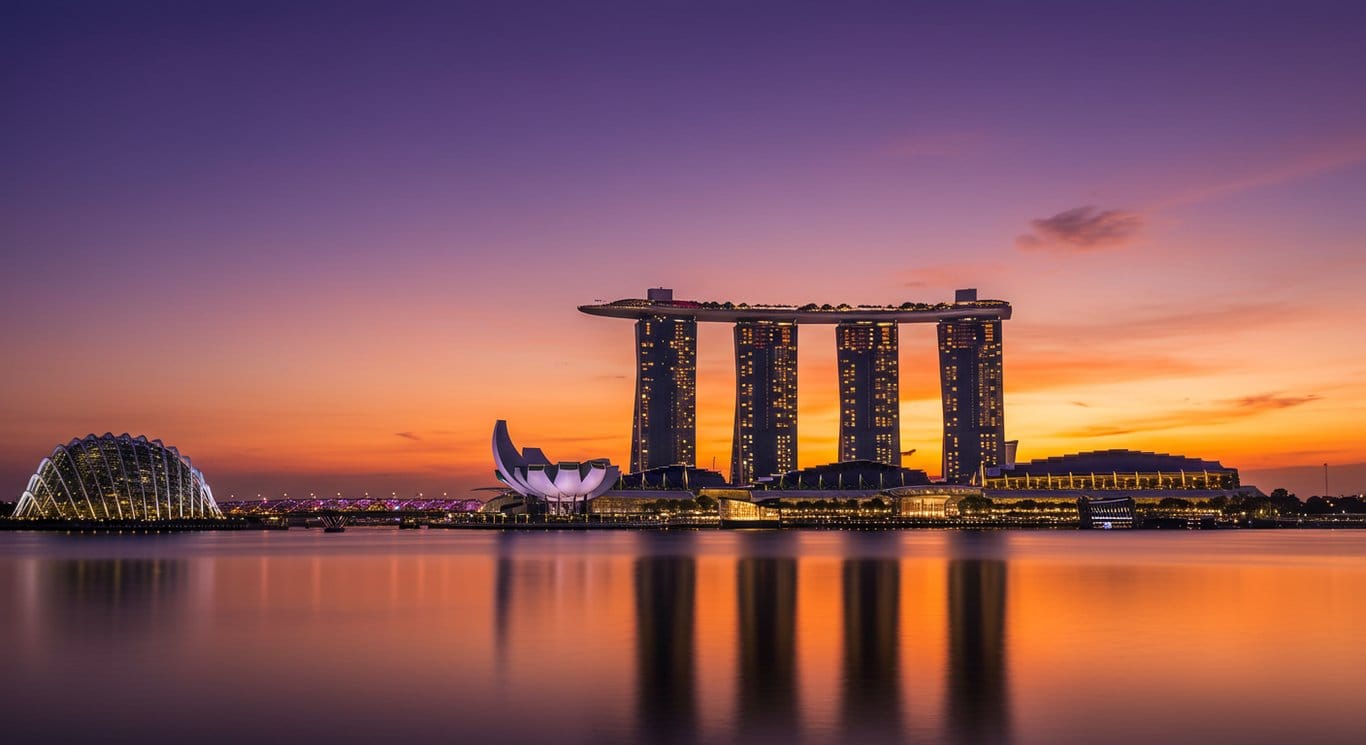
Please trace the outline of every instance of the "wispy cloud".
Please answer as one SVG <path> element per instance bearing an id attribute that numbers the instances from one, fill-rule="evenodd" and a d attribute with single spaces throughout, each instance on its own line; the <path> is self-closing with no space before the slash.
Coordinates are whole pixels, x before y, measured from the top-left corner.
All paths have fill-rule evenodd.
<path id="1" fill-rule="evenodd" d="M 892 157 L 902 159 L 911 159 L 929 157 L 949 157 L 977 153 L 984 149 L 987 139 L 983 134 L 971 132 L 912 135 L 895 140 L 886 147 L 885 152 Z"/>
<path id="2" fill-rule="evenodd" d="M 1066 322 L 1023 322 L 1013 329 L 1014 338 L 1030 340 L 1031 346 L 1046 348 L 1063 344 L 1070 345 L 1074 339 L 1102 332 L 1111 338 L 1122 338 L 1131 344 L 1135 342 L 1224 335 L 1272 325 L 1302 321 L 1318 312 L 1313 308 L 1277 301 L 1255 302 L 1223 302 L 1209 301 L 1189 307 L 1142 306 L 1123 316 L 1101 314 Z"/>
<path id="3" fill-rule="evenodd" d="M 1144 227 L 1144 218 L 1138 213 L 1118 209 L 1101 210 L 1094 206 L 1081 206 L 1058 213 L 1050 217 L 1031 220 L 1031 233 L 1021 235 L 1016 238 L 1016 248 L 1028 251 L 1048 251 L 1060 253 L 1081 253 L 1122 247 L 1133 241 Z"/>
<path id="4" fill-rule="evenodd" d="M 394 434 L 398 437 L 406 439 L 413 441 L 420 441 L 422 438 L 418 435 L 412 432 L 398 432 Z"/>
<path id="5" fill-rule="evenodd" d="M 1075 353 L 1067 356 L 1021 350 L 1006 361 L 1006 381 L 1009 391 L 1018 392 L 1069 389 L 1098 382 L 1111 383 L 1170 378 L 1179 378 L 1203 375 L 1219 369 L 1208 364 L 1166 355 L 1136 354 Z M 1090 408 L 1086 402 L 1072 401 L 1072 405 L 1082 408 Z"/>
<path id="6" fill-rule="evenodd" d="M 1277 393 L 1266 393 L 1230 400 L 1225 402 L 1241 410 L 1254 412 L 1294 407 L 1321 399 L 1319 395 L 1288 396 Z"/>
<path id="7" fill-rule="evenodd" d="M 902 286 L 910 288 L 955 288 L 971 286 L 982 278 L 1001 271 L 1001 264 L 993 262 L 958 262 L 925 265 L 900 273 L 903 279 Z"/>
<path id="8" fill-rule="evenodd" d="M 1152 206 L 1153 210 L 1190 205 L 1245 191 L 1301 180 L 1366 162 L 1366 138 L 1358 137 L 1329 143 L 1312 152 L 1303 152 L 1275 163 L 1265 163 L 1247 167 L 1240 173 L 1231 174 L 1223 180 L 1185 189 Z"/>
<path id="9" fill-rule="evenodd" d="M 1226 423 L 1256 416 L 1262 413 L 1305 405 L 1322 399 L 1317 395 L 1286 395 L 1279 393 L 1265 393 L 1238 398 L 1221 400 L 1208 407 L 1179 409 L 1158 414 L 1087 427 L 1062 434 L 1067 437 L 1105 437 L 1159 431 L 1191 426 L 1203 426 Z"/>

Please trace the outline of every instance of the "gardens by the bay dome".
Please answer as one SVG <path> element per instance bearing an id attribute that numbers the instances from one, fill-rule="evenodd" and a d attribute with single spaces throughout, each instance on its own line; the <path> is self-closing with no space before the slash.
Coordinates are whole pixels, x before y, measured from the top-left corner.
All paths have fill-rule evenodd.
<path id="1" fill-rule="evenodd" d="M 168 520 L 223 518 L 222 514 L 202 473 L 191 465 L 190 459 L 158 440 L 106 433 L 102 437 L 92 434 L 56 447 L 50 455 L 42 460 L 15 508 L 14 518 L 57 519 Z"/>

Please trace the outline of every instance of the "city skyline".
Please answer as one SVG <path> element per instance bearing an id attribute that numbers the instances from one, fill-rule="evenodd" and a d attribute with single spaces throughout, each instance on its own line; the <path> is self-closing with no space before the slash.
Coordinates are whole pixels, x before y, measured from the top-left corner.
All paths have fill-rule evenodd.
<path id="1" fill-rule="evenodd" d="M 1326 462 L 1333 494 L 1366 488 L 1366 454 L 1356 425 L 1366 408 L 1366 351 L 1358 344 L 1366 193 L 1366 103 L 1357 93 L 1366 64 L 1347 3 L 1291 16 L 1271 8 L 1105 8 L 1063 5 L 974 13 L 754 8 L 732 15 L 659 9 L 543 10 L 530 21 L 513 10 L 416 8 L 396 15 L 353 6 L 323 16 L 303 5 L 266 17 L 225 9 L 86 8 L 78 20 L 43 6 L 22 8 L 0 33 L 8 53 L 3 86 L 12 136 L 4 141 L 7 244 L 0 340 L 9 354 L 0 382 L 0 471 L 13 499 L 52 446 L 92 432 L 147 434 L 191 451 L 219 496 L 289 492 L 458 493 L 490 484 L 486 431 L 499 418 L 563 457 L 631 462 L 632 356 L 624 328 L 580 316 L 573 307 L 663 284 L 693 297 L 743 298 L 753 303 L 942 302 L 963 286 L 1013 302 L 1004 375 L 1008 430 L 1022 460 L 1115 446 L 1219 459 L 1264 489 L 1285 485 L 1304 496 L 1321 492 Z M 941 406 L 934 332 L 900 329 L 899 446 L 906 466 L 940 472 Z M 838 460 L 840 404 L 835 328 L 806 327 L 801 335 L 798 466 Z M 697 329 L 696 464 L 729 473 L 734 419 L 733 341 L 721 326 Z"/>
<path id="2" fill-rule="evenodd" d="M 584 314 L 635 320 L 636 387 L 630 468 L 639 471 L 667 466 L 695 467 L 697 323 L 732 323 L 735 348 L 735 401 L 729 482 L 739 486 L 798 470 L 798 325 L 834 324 L 839 374 L 839 462 L 870 461 L 895 467 L 901 464 L 898 329 L 901 323 L 936 323 L 938 329 L 940 388 L 943 405 L 943 479 L 961 484 L 1006 461 L 1002 375 L 1003 351 L 1001 321 L 1012 316 L 1008 301 L 979 298 L 976 288 L 955 290 L 953 303 L 853 304 L 760 304 L 675 297 L 672 287 L 649 288 L 644 296 L 578 306 Z"/>

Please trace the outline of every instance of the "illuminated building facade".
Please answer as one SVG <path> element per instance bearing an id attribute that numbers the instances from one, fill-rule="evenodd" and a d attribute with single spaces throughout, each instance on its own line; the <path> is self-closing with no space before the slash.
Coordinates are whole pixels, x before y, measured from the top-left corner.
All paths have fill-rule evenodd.
<path id="1" fill-rule="evenodd" d="M 793 470 L 796 466 L 797 422 L 797 329 L 795 322 L 739 321 L 734 326 L 736 370 L 735 430 L 732 445 L 731 473 L 732 483 L 743 484 L 761 476 Z"/>
<path id="2" fill-rule="evenodd" d="M 898 325 L 892 322 L 852 321 L 840 323 L 836 328 L 836 338 L 840 399 L 840 426 L 839 461 L 869 460 L 900 466 L 899 374 Z"/>
<path id="3" fill-rule="evenodd" d="M 1129 497 L 1091 498 L 1083 496 L 1078 498 L 1077 502 L 1080 525 L 1083 529 L 1133 528 L 1135 524 L 1135 500 Z"/>
<path id="4" fill-rule="evenodd" d="M 1117 449 L 1050 457 L 1018 464 L 1009 468 L 989 469 L 974 478 L 974 482 L 988 489 L 1017 491 L 1054 490 L 1107 491 L 1182 490 L 1234 490 L 1241 487 L 1237 469 L 1223 466 L 1220 462 L 1178 455 Z"/>
<path id="5" fill-rule="evenodd" d="M 950 483 L 966 483 L 984 468 L 996 466 L 1005 460 L 1005 448 L 1001 324 L 999 319 L 968 317 L 942 320 L 937 324 L 943 410 L 943 478 Z M 959 290 L 957 303 L 976 302 L 976 290 Z"/>
<path id="6" fill-rule="evenodd" d="M 693 465 L 695 460 L 696 426 L 696 320 L 684 317 L 645 316 L 636 322 L 637 379 L 630 470 L 637 471 L 678 464 Z M 652 299 L 658 293 L 671 291 L 650 290 Z"/>
<path id="7" fill-rule="evenodd" d="M 930 480 L 924 471 L 896 466 L 876 461 L 860 460 L 832 463 L 758 477 L 752 482 L 755 489 L 766 490 L 876 490 L 929 484 Z"/>
<path id="8" fill-rule="evenodd" d="M 578 307 L 583 314 L 635 320 L 638 365 L 631 461 L 632 472 L 695 462 L 696 326 L 698 322 L 722 322 L 735 324 L 737 387 L 731 474 L 733 483 L 745 483 L 796 469 L 796 341 L 798 324 L 836 324 L 841 404 L 839 451 L 841 461 L 874 461 L 892 466 L 900 465 L 898 326 L 902 323 L 938 323 L 944 412 L 944 477 L 962 483 L 982 467 L 1003 463 L 1005 450 L 1001 380 L 1001 321 L 1011 318 L 1012 308 L 1006 301 L 977 298 L 976 290 L 959 290 L 954 303 L 902 303 L 898 305 L 785 305 L 675 300 L 671 289 L 654 288 L 643 298 L 631 298 Z"/>
<path id="9" fill-rule="evenodd" d="M 202 473 L 174 448 L 166 446 L 159 440 L 107 433 L 102 436 L 92 434 L 56 447 L 49 457 L 43 459 L 17 503 L 13 517 L 21 518 L 72 520 L 127 520 L 150 521 L 223 518 L 222 514 Z"/>

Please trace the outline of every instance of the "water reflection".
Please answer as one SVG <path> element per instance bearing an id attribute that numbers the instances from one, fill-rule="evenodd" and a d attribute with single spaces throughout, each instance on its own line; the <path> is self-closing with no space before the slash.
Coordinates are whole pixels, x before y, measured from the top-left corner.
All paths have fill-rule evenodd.
<path id="1" fill-rule="evenodd" d="M 496 538 L 496 549 L 493 608 L 493 621 L 494 647 L 500 671 L 507 658 L 511 624 L 511 608 L 515 569 L 514 547 L 515 533 L 499 533 Z"/>
<path id="2" fill-rule="evenodd" d="M 45 621 L 68 633 L 87 639 L 149 635 L 182 616 L 190 572 L 188 562 L 181 560 L 153 559 L 74 559 L 45 562 L 39 585 L 44 600 Z"/>
<path id="3" fill-rule="evenodd" d="M 637 685 L 636 690 L 638 730 L 641 739 L 659 742 L 688 742 L 695 738 L 697 730 L 695 678 L 695 602 L 697 578 L 696 560 L 692 557 L 680 555 L 648 555 L 636 559 L 633 568 L 635 611 Z"/>
<path id="4" fill-rule="evenodd" d="M 901 727 L 900 636 L 900 565 L 896 558 L 846 558 L 842 566 L 843 654 L 841 713 L 844 730 L 863 741 L 874 739 L 892 741 L 899 739 Z M 892 533 L 856 535 L 864 551 L 872 544 L 874 549 L 893 548 L 898 537 Z"/>
<path id="5" fill-rule="evenodd" d="M 98 543 L 53 537 L 0 540 L 0 637 L 13 642 L 0 681 L 0 716 L 12 741 L 162 741 L 172 732 L 192 732 L 206 745 L 254 738 L 322 740 L 332 745 L 398 739 L 410 744 L 458 740 L 609 745 L 640 742 L 833 743 L 1201 743 L 1214 726 L 1236 742 L 1366 743 L 1366 728 L 1352 706 L 1366 684 L 1366 648 L 1357 621 L 1366 614 L 1366 533 L 1293 532 L 1102 536 L 1077 533 L 628 533 L 555 535 L 357 530 L 326 538 L 316 531 Z M 1099 716 L 1075 717 L 1072 701 L 1079 690 L 1120 702 Z"/>
<path id="6" fill-rule="evenodd" d="M 798 561 L 793 557 L 794 539 L 790 532 L 756 532 L 742 535 L 742 557 L 736 563 L 738 702 L 738 735 L 742 741 L 757 738 L 788 740 L 798 732 L 796 693 L 796 608 L 798 580 Z"/>
<path id="7" fill-rule="evenodd" d="M 952 558 L 948 563 L 948 661 L 946 677 L 946 722 L 949 741 L 975 745 L 981 743 L 1006 743 L 1010 742 L 1009 699 L 1006 658 L 1006 562 L 998 559 Z M 962 553 L 981 555 L 981 549 L 1003 548 L 1001 533 L 978 534 L 955 534 L 952 546 L 955 555 Z"/>

